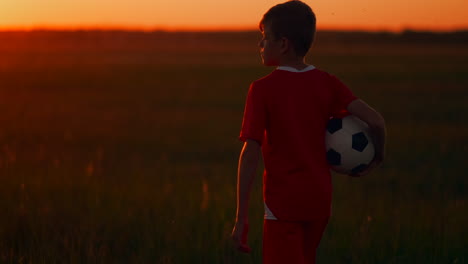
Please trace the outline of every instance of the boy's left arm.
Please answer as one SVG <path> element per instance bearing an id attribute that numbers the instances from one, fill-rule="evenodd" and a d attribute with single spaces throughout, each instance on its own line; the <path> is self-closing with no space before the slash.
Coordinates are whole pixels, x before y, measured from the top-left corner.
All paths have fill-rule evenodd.
<path id="1" fill-rule="evenodd" d="M 242 252 L 249 253 L 251 249 L 249 247 L 247 243 L 248 221 L 248 206 L 252 182 L 254 178 L 260 155 L 261 151 L 260 144 L 254 140 L 247 139 L 242 149 L 239 159 L 237 181 L 237 201 L 236 222 L 232 234 L 232 238 L 235 244 L 235 247 Z"/>
<path id="2" fill-rule="evenodd" d="M 368 105 L 362 100 L 358 99 L 350 103 L 347 108 L 348 111 L 369 125 L 374 143 L 375 149 L 375 155 L 374 159 L 365 170 L 354 176 L 363 176 L 367 174 L 382 163 L 385 157 L 386 128 L 385 121 L 382 115 Z"/>

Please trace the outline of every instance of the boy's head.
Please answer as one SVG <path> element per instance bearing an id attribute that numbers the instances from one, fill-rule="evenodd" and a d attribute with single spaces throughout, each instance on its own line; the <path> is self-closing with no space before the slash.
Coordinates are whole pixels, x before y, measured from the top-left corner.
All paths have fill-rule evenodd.
<path id="1" fill-rule="evenodd" d="M 308 5 L 298 0 L 293 0 L 274 6 L 265 13 L 259 24 L 260 29 L 264 34 L 265 39 L 265 32 L 271 36 L 266 36 L 272 41 L 274 40 L 287 39 L 292 46 L 296 56 L 304 57 L 310 48 L 314 40 L 316 28 L 316 18 L 314 13 Z M 264 45 L 263 40 L 259 45 Z"/>

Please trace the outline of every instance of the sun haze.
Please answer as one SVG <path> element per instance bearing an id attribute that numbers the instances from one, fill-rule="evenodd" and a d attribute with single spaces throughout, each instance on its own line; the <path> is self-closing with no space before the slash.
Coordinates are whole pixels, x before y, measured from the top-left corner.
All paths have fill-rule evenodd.
<path id="1" fill-rule="evenodd" d="M 197 1 L 187 0 L 170 1 L 166 0 L 46 0 L 1 0 L 0 5 L 0 29 L 63 28 L 115 28 L 185 30 L 221 30 L 256 29 L 261 16 L 272 6 L 285 1 L 265 0 L 256 1 L 246 0 L 227 1 L 209 0 L 201 0 Z M 319 0 L 315 1 L 307 0 L 305 2 L 311 6 L 317 15 L 319 29 L 351 29 L 399 31 L 404 29 L 427 30 L 456 30 L 468 28 L 468 16 L 464 13 L 468 8 L 468 2 L 464 0 L 395 0 L 391 1 L 377 0 Z"/>

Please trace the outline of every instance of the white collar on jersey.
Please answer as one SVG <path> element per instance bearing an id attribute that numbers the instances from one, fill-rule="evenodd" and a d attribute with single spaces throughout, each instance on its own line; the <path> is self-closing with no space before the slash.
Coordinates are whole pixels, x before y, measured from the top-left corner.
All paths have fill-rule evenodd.
<path id="1" fill-rule="evenodd" d="M 301 70 L 299 70 L 295 68 L 288 66 L 278 66 L 277 69 L 279 70 L 283 70 L 293 72 L 304 72 L 309 71 L 314 69 L 316 68 L 312 65 L 308 65 L 307 67 Z"/>

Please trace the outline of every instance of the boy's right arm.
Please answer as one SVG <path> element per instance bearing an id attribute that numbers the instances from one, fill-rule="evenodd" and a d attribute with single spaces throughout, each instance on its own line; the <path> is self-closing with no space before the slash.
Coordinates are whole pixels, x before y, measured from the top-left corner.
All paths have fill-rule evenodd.
<path id="1" fill-rule="evenodd" d="M 235 242 L 235 246 L 240 250 L 247 253 L 251 251 L 247 243 L 248 221 L 248 206 L 251 187 L 259 160 L 261 152 L 260 144 L 256 140 L 247 139 L 243 147 L 239 158 L 237 190 L 237 201 L 236 222 L 232 234 L 232 238 Z"/>
<path id="2" fill-rule="evenodd" d="M 367 174 L 374 168 L 378 166 L 383 162 L 385 155 L 385 148 L 386 132 L 385 121 L 383 117 L 375 110 L 363 101 L 359 99 L 356 99 L 349 104 L 347 108 L 348 112 L 357 117 L 363 121 L 368 124 L 371 133 L 375 148 L 375 157 L 371 164 L 369 165 L 367 169 L 356 175 L 358 176 L 362 176 Z"/>

